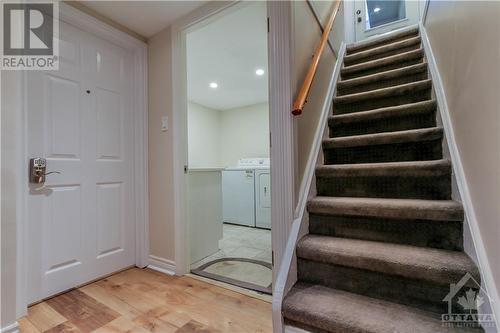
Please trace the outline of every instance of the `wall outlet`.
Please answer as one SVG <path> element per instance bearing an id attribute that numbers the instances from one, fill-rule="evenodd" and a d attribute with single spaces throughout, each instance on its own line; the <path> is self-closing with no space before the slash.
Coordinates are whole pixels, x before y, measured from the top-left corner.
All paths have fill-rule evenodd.
<path id="1" fill-rule="evenodd" d="M 163 116 L 161 119 L 161 131 L 167 131 L 168 129 L 168 116 Z"/>

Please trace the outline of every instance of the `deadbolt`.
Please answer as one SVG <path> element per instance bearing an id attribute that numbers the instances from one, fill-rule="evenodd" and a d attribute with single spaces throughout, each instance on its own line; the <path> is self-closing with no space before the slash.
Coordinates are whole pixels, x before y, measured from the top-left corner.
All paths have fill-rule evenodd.
<path id="1" fill-rule="evenodd" d="M 31 158 L 29 164 L 29 182 L 33 184 L 41 184 L 45 183 L 46 175 L 53 174 L 58 174 L 62 173 L 58 171 L 46 172 L 46 165 L 47 163 L 45 158 Z"/>

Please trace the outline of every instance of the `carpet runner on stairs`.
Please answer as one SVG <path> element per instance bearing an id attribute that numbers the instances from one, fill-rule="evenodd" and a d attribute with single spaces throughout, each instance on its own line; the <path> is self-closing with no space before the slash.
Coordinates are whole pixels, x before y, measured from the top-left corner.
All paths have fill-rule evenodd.
<path id="1" fill-rule="evenodd" d="M 455 297 L 463 296 L 467 290 L 477 291 L 478 287 L 473 281 L 480 281 L 479 271 L 474 263 L 463 251 L 463 206 L 452 198 L 452 164 L 443 155 L 443 130 L 436 122 L 436 103 L 432 96 L 432 82 L 429 76 L 418 28 L 412 28 L 391 35 L 347 46 L 344 61 L 333 102 L 333 115 L 328 118 L 329 138 L 323 141 L 324 164 L 316 168 L 317 196 L 308 202 L 309 233 L 297 243 L 298 281 L 285 298 L 282 306 L 285 323 L 314 332 L 396 333 L 483 332 L 481 327 L 446 327 L 441 320 L 442 313 L 468 313 L 456 302 L 450 305 L 442 300 L 450 293 L 450 286 L 469 274 L 472 278 L 465 282 L 464 287 Z"/>

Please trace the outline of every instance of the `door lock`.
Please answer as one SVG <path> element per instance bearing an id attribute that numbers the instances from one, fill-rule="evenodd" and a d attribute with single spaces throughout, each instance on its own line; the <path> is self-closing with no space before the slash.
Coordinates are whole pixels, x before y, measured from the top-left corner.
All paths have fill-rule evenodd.
<path id="1" fill-rule="evenodd" d="M 29 164 L 29 182 L 33 184 L 43 184 L 45 181 L 47 175 L 52 174 L 58 174 L 62 173 L 58 171 L 46 172 L 46 165 L 47 163 L 45 158 L 31 158 Z"/>

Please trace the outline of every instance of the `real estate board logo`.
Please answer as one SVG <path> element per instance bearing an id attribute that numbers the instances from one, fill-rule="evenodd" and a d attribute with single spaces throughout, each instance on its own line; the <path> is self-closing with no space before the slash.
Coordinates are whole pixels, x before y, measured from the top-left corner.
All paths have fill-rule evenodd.
<path id="1" fill-rule="evenodd" d="M 495 327 L 495 321 L 492 312 L 489 308 L 485 307 L 488 303 L 491 307 L 492 301 L 488 294 L 474 278 L 471 274 L 467 273 L 455 284 L 450 284 L 450 291 L 443 300 L 448 306 L 448 312 L 442 315 L 442 322 L 444 327 Z"/>
<path id="2" fill-rule="evenodd" d="M 1 8 L 1 15 L 3 31 L 1 45 L 2 49 L 1 58 L 1 70 L 53 70 L 58 69 L 58 60 L 59 22 L 58 17 L 59 11 L 58 2 L 13 2 L 3 1 Z"/>

